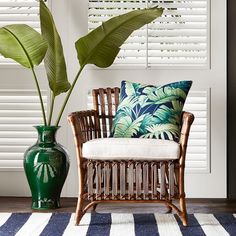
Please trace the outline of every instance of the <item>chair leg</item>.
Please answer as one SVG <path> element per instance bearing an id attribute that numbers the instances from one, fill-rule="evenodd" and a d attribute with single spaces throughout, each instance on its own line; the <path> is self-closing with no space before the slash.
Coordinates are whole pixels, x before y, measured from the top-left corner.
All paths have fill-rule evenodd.
<path id="1" fill-rule="evenodd" d="M 80 222 L 83 215 L 83 203 L 84 201 L 82 195 L 80 194 L 78 198 L 77 206 L 76 209 L 75 220 L 75 224 L 78 225 L 79 225 Z"/>
<path id="2" fill-rule="evenodd" d="M 79 224 L 84 213 L 83 208 L 84 200 L 83 196 L 84 192 L 84 184 L 85 172 L 83 168 L 81 167 L 81 163 L 79 166 L 80 167 L 79 172 L 79 189 L 77 205 L 76 209 L 75 220 L 75 224 L 78 225 L 79 225 Z"/>
<path id="3" fill-rule="evenodd" d="M 184 226 L 187 226 L 188 225 L 187 214 L 186 207 L 185 194 L 179 198 L 181 199 L 179 200 L 181 213 L 180 214 L 180 218 Z"/>
<path id="4" fill-rule="evenodd" d="M 180 214 L 180 218 L 184 226 L 187 226 L 188 224 L 187 216 L 186 203 L 185 199 L 184 182 L 184 167 L 185 166 L 181 165 L 179 171 L 179 196 L 180 198 L 179 197 L 180 212 L 181 210 Z"/>

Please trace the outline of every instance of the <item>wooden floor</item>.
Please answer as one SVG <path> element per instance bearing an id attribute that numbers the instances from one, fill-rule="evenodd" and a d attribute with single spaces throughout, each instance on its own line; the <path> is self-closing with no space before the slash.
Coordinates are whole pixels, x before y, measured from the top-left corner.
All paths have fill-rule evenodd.
<path id="1" fill-rule="evenodd" d="M 187 205 L 188 213 L 236 213 L 236 200 L 216 199 L 187 199 Z M 105 212 L 134 213 L 149 213 L 158 212 L 163 213 L 167 210 L 165 207 L 159 204 L 124 204 L 100 204 L 95 211 L 103 213 Z M 0 212 L 30 212 L 32 211 L 30 207 L 31 202 L 31 198 L 4 197 L 0 197 Z M 49 211 L 51 212 L 74 212 L 75 210 L 77 200 L 74 198 L 61 198 L 61 208 L 54 210 Z"/>

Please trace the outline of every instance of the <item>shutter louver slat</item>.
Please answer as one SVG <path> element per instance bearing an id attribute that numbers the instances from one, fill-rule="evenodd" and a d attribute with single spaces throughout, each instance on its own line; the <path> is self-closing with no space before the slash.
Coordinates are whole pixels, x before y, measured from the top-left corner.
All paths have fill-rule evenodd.
<path id="1" fill-rule="evenodd" d="M 13 0 L 8 1 L 10 0 L 6 1 L 1 1 L 0 3 L 0 7 L 6 7 L 4 8 L 13 7 L 38 7 L 38 1 L 34 0 L 33 1 L 29 1 Z"/>
<path id="2" fill-rule="evenodd" d="M 41 26 L 40 25 L 39 23 L 30 22 L 26 22 L 18 21 L 17 24 L 26 24 L 35 29 L 37 29 Z M 7 25 L 15 24 L 15 22 L 0 22 L 0 27 L 3 27 Z M 9 59 L 5 58 L 6 59 L 2 61 L 4 62 L 5 61 L 9 61 Z"/>
<path id="3" fill-rule="evenodd" d="M 0 117 L 0 124 L 33 124 L 31 125 L 39 123 L 42 121 L 41 117 L 37 118 L 39 117 L 34 118 L 36 117 Z"/>
<path id="4" fill-rule="evenodd" d="M 35 139 L 33 138 L 25 138 L 25 137 L 20 139 L 18 138 L 0 138 L 0 143 L 3 145 L 17 145 L 21 146 L 21 145 L 25 146 L 29 146 L 33 144 L 35 141 Z"/>
<path id="5" fill-rule="evenodd" d="M 4 168 L 0 168 L 3 170 L 1 171 L 8 170 L 17 170 L 22 169 L 22 160 L 1 160 L 0 158 L 0 167 L 6 167 Z"/>
<path id="6" fill-rule="evenodd" d="M 169 66 L 173 65 L 180 66 L 206 66 L 208 63 L 208 12 L 208 0 L 203 0 L 199 1 L 193 0 L 186 1 L 182 0 L 176 1 L 160 1 L 150 0 L 124 1 L 118 0 L 114 1 L 98 0 L 89 0 L 88 19 L 88 25 L 89 31 L 94 29 L 99 26 L 102 22 L 107 20 L 114 16 L 126 13 L 132 10 L 143 8 L 147 6 L 151 7 L 156 6 L 164 7 L 163 15 L 147 26 L 134 32 L 121 47 L 120 51 L 113 65 L 142 65 L 147 67 L 156 66 Z"/>
<path id="7" fill-rule="evenodd" d="M 34 138 L 36 137 L 36 133 L 32 131 L 28 132 L 30 131 L 0 131 L 0 138 L 17 138 L 15 137 L 20 138 Z"/>
<path id="8" fill-rule="evenodd" d="M 7 12 L 5 8 L 1 9 L 0 7 L 0 12 L 1 16 L 4 15 L 10 15 L 15 16 L 13 15 L 29 14 L 35 14 L 37 15 L 39 10 L 38 10 L 37 6 L 36 8 L 27 9 L 25 8 L 19 9 L 9 8 L 8 7 Z"/>
<path id="9" fill-rule="evenodd" d="M 205 36 L 206 34 L 206 30 L 196 30 L 198 29 L 188 30 L 182 29 L 176 30 L 178 29 L 168 30 L 163 29 L 161 30 L 156 30 L 156 35 L 150 35 L 153 36 L 157 37 L 164 36 Z M 153 29 L 152 27 L 151 29 Z M 165 43 L 164 41 L 163 43 Z"/>
<path id="10" fill-rule="evenodd" d="M 198 132 L 191 133 L 191 139 L 207 139 L 207 132 L 201 131 L 203 132 Z M 192 130 L 190 131 L 192 132 Z"/>
<path id="11" fill-rule="evenodd" d="M 183 52 L 177 53 L 179 52 L 173 52 L 169 53 L 168 51 L 164 50 L 163 51 L 153 50 L 154 51 L 149 51 L 149 57 L 158 57 L 156 56 L 163 57 L 169 57 L 167 56 L 176 57 L 204 57 L 206 56 L 206 52 L 202 51 L 197 52 L 193 54 L 192 53 L 187 51 L 188 52 Z M 126 51 L 122 51 L 120 54 L 120 56 L 129 57 L 145 57 L 146 55 L 146 51 L 138 51 L 132 52 L 134 51 L 129 52 L 127 49 Z"/>
<path id="12" fill-rule="evenodd" d="M 32 125 L 28 124 L 0 124 L 0 130 L 3 131 L 32 131 Z"/>
<path id="13" fill-rule="evenodd" d="M 165 9 L 163 13 L 165 15 L 180 15 L 184 17 L 185 16 L 195 16 L 193 15 L 200 16 L 198 17 L 204 16 L 204 18 L 206 18 L 207 12 L 206 7 L 205 7 L 201 9 L 195 9 L 197 8 L 193 9 L 195 8 L 188 9 L 168 10 Z"/>
<path id="14" fill-rule="evenodd" d="M 89 18 L 93 19 L 91 15 L 98 16 L 98 17 L 102 15 L 106 16 L 107 15 L 118 16 L 116 15 L 124 14 L 130 11 L 131 8 L 127 9 L 128 10 L 123 9 L 119 9 L 113 8 L 109 9 L 109 13 L 106 9 L 100 8 L 89 8 L 88 10 Z M 205 17 L 207 13 L 206 9 L 195 9 L 191 8 L 193 9 L 183 9 L 185 10 L 180 9 L 176 10 L 172 10 L 164 9 L 163 14 L 166 15 L 177 15 L 186 16 L 184 15 L 190 16 L 194 15 L 201 16 L 203 15 Z M 145 5 L 144 6 L 145 8 Z"/>
<path id="15" fill-rule="evenodd" d="M 207 141 L 202 139 L 192 139 L 189 141 L 189 145 L 194 146 L 205 146 L 207 143 Z"/>
<path id="16" fill-rule="evenodd" d="M 37 117 L 41 115 L 42 114 L 41 111 L 33 110 L 28 111 L 24 110 L 17 111 L 13 110 L 0 110 L 0 117 L 13 117 L 11 116 L 16 117 L 14 116 L 21 117 Z"/>
<path id="17" fill-rule="evenodd" d="M 150 58 L 149 61 L 150 63 L 157 64 L 170 65 L 174 64 L 178 65 L 189 64 L 189 65 L 196 64 L 202 64 L 206 63 L 206 59 L 205 58 L 201 59 L 200 58 L 194 59 L 187 59 L 187 60 L 184 58 L 177 59 L 171 58 L 171 60 L 168 58 L 159 59 L 153 58 L 155 59 Z M 146 58 L 135 58 L 131 59 L 129 58 L 125 58 L 125 60 L 119 57 L 120 58 L 116 59 L 117 64 L 132 64 L 136 65 L 144 63 L 146 60 Z"/>
<path id="18" fill-rule="evenodd" d="M 0 27 L 2 27 L 6 25 L 15 24 L 26 24 L 30 26 L 39 32 L 40 32 L 39 10 L 39 2 L 36 0 L 29 1 L 15 0 L 3 1 L 5 0 L 1 1 L 0 2 Z M 1 56 L 0 57 L 0 64 L 5 65 L 16 64 L 13 60 L 5 58 Z"/>
<path id="19" fill-rule="evenodd" d="M 128 8 L 126 9 L 135 8 L 139 8 L 146 7 L 146 1 L 142 1 L 142 0 L 134 2 L 132 1 L 125 1 L 127 2 L 121 1 L 112 1 L 90 0 L 89 3 L 89 7 L 92 8 L 118 8 Z M 171 1 L 173 2 L 169 1 L 171 3 L 164 2 L 161 0 L 159 1 L 148 1 L 148 2 L 150 5 L 150 7 L 157 6 L 165 8 L 206 8 L 206 1 L 197 1 L 199 2 L 189 0 L 187 4 L 185 0 L 179 0 L 177 4 L 175 0 Z"/>
<path id="20" fill-rule="evenodd" d="M 34 21 L 38 22 L 38 16 L 36 15 L 12 15 L 8 14 L 10 15 L 0 15 L 0 21 L 3 22 L 11 21 L 16 22 L 14 21 L 21 22 L 26 21 L 31 22 L 29 21 Z"/>
<path id="21" fill-rule="evenodd" d="M 172 36 L 174 37 L 169 37 L 155 38 L 155 41 L 153 42 L 159 43 L 157 42 L 162 42 L 162 40 L 166 42 L 167 43 L 182 43 L 180 42 L 187 43 L 195 43 L 193 44 L 202 43 L 206 43 L 206 37 L 202 37 L 200 36 L 188 38 L 179 36 Z M 151 36 L 152 32 L 150 31 L 149 31 Z M 150 43 L 149 45 L 151 45 Z"/>
<path id="22" fill-rule="evenodd" d="M 27 148 L 36 142 L 37 136 L 37 131 L 31 126 L 43 124 L 41 109 L 37 92 L 36 90 L 18 90 L 0 89 L 0 170 L 19 169 L 23 169 L 23 155 Z M 45 109 L 47 108 L 47 91 L 42 89 L 42 93 Z"/>
<path id="23" fill-rule="evenodd" d="M 169 16 L 164 18 L 156 19 L 155 22 L 163 22 L 167 23 L 171 22 L 176 23 L 184 23 L 191 24 L 191 22 L 194 26 L 194 23 L 205 23 L 206 21 L 206 16 L 198 16 L 192 15 L 194 16 L 183 17 L 185 16 L 177 17 L 171 17 Z M 111 17 L 109 15 L 103 16 L 100 15 L 96 16 L 92 16 L 88 17 L 88 20 L 92 22 L 97 22 L 98 25 L 100 23 L 98 22 L 106 21 L 110 19 Z M 117 14 L 118 15 L 122 13 Z M 160 24 L 159 28 L 161 26 Z"/>
<path id="24" fill-rule="evenodd" d="M 5 161 L 11 160 L 15 160 L 19 159 L 20 160 L 24 154 L 23 152 L 21 153 L 14 152 L 10 153 L 0 153 L 0 164 L 2 159 L 3 161 L 3 157 Z"/>
<path id="25" fill-rule="evenodd" d="M 1 103 L 0 101 L 0 110 L 12 110 L 16 109 L 19 110 L 34 110 L 36 106 L 38 110 L 39 107 L 40 109 L 40 103 L 14 103 L 16 102 L 10 103 Z"/>
<path id="26" fill-rule="evenodd" d="M 10 148 L 12 150 L 9 150 L 9 146 L 0 145 L 0 153 L 5 154 L 10 152 L 10 153 L 12 152 L 17 153 L 19 152 L 24 153 L 25 151 L 29 146 L 17 145 L 11 145 Z M 23 156 L 21 156 L 21 160 L 19 161 L 23 162 Z M 5 168 L 2 166 L 0 166 L 0 169 Z M 2 159 L 4 162 L 4 158 L 0 159 L 1 161 Z M 5 167 L 6 169 L 6 166 Z"/>

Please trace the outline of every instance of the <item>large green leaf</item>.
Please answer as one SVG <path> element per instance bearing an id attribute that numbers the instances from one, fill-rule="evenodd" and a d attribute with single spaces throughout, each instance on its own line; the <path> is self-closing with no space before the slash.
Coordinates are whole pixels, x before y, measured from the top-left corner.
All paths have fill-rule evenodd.
<path id="1" fill-rule="evenodd" d="M 32 28 L 27 25 L 21 24 L 17 24 L 13 25 L 8 25 L 4 27 L 0 28 L 0 53 L 6 58 L 10 58 L 14 60 L 18 63 L 25 67 L 29 68 L 33 68 L 35 65 L 39 65 L 43 59 L 45 55 L 47 48 L 47 44 L 40 34 Z"/>
<path id="2" fill-rule="evenodd" d="M 143 115 L 134 121 L 132 121 L 131 117 L 127 116 L 121 118 L 119 122 L 116 124 L 115 125 L 115 131 L 113 137 L 125 137 L 129 138 L 136 134 L 137 134 L 138 131 L 143 119 L 145 115 Z"/>
<path id="3" fill-rule="evenodd" d="M 154 7 L 156 8 L 145 9 L 132 11 L 128 13 L 115 17 L 105 22 L 100 26 L 85 36 L 79 39 L 75 44 L 79 61 L 81 66 L 85 66 L 87 64 L 93 64 L 99 67 L 104 68 L 108 67 L 112 64 L 120 50 L 120 47 L 133 31 L 139 28 L 152 21 L 158 17 L 162 15 L 163 9 Z"/>
<path id="4" fill-rule="evenodd" d="M 150 101 L 146 104 L 160 104 L 171 101 L 172 100 L 176 100 L 180 98 L 185 99 L 187 95 L 186 94 L 183 90 L 178 88 L 167 87 L 161 88 L 163 87 L 158 88 L 158 89 L 154 87 L 148 87 L 143 90 L 143 93 L 145 93 Z"/>
<path id="5" fill-rule="evenodd" d="M 178 124 L 180 121 L 180 115 L 182 111 L 182 106 L 179 105 L 177 108 L 177 105 L 174 109 L 167 106 L 163 104 L 155 111 L 153 115 L 157 117 L 156 118 L 157 123 L 167 123 Z M 179 104 L 179 102 L 173 99 L 172 104 Z"/>
<path id="6" fill-rule="evenodd" d="M 47 41 L 48 45 L 48 49 L 46 55 L 44 59 L 45 66 L 50 87 L 55 97 L 61 93 L 68 91 L 70 87 L 70 83 L 68 82 L 67 75 L 65 60 L 61 40 L 56 28 L 53 18 L 49 10 L 42 0 L 40 2 L 40 15 L 41 29 L 43 38 Z"/>
<path id="7" fill-rule="evenodd" d="M 158 138 L 165 139 L 165 137 L 164 135 L 168 136 L 169 141 L 170 140 L 173 140 L 173 136 L 175 136 L 179 135 L 180 130 L 179 130 L 178 126 L 169 123 L 167 124 L 153 124 L 146 128 L 147 130 L 147 134 L 142 135 L 141 138 Z"/>

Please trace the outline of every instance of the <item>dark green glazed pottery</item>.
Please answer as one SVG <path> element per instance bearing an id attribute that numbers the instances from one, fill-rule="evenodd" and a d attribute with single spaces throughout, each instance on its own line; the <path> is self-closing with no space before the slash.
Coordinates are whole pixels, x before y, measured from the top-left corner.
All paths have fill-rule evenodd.
<path id="1" fill-rule="evenodd" d="M 57 143 L 55 138 L 56 132 L 59 127 L 53 126 L 35 126 L 38 132 L 38 138 L 37 143 L 32 146 L 26 150 L 24 157 L 24 168 L 29 185 L 31 190 L 32 196 L 32 208 L 40 210 L 47 209 L 60 208 L 60 197 L 61 191 L 68 173 L 69 167 L 69 158 L 67 153 L 65 149 L 61 145 Z"/>

